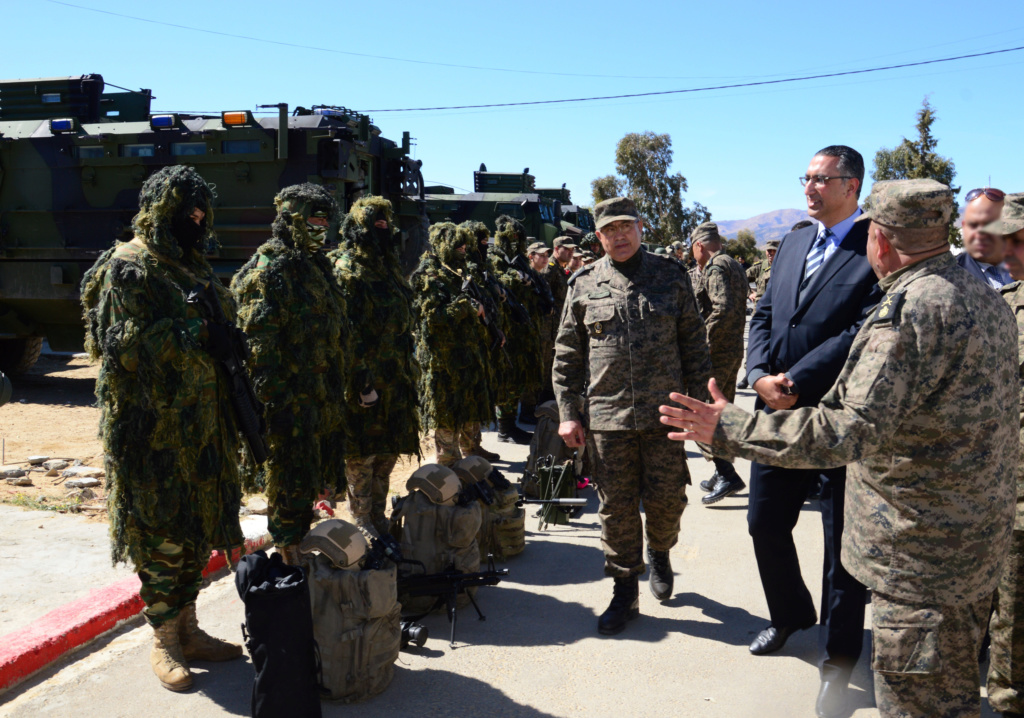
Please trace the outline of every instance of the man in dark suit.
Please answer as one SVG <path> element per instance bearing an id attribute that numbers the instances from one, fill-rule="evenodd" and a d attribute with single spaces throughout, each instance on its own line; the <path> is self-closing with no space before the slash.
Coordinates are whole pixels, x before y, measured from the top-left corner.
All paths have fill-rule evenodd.
<path id="1" fill-rule="evenodd" d="M 874 273 L 866 257 L 866 222 L 854 224 L 861 211 L 857 205 L 864 174 L 863 157 L 847 146 L 830 146 L 815 154 L 802 181 L 812 225 L 786 235 L 772 266 L 772 276 L 750 322 L 746 364 L 749 384 L 758 394 L 756 408 L 770 411 L 816 405 L 838 377 L 860 325 L 880 296 Z M 840 565 L 840 548 L 843 523 L 845 468 L 823 470 L 794 470 L 752 463 L 748 523 L 772 624 L 750 644 L 751 654 L 764 655 L 781 649 L 792 632 L 813 626 L 817 622 L 813 601 L 802 578 L 792 533 L 811 485 L 822 482 L 820 505 L 825 544 L 822 582 L 820 652 L 821 688 L 816 709 L 819 716 L 841 715 L 849 677 L 861 652 L 864 620 L 865 588 Z"/>
<path id="2" fill-rule="evenodd" d="M 1003 259 L 1005 252 L 1005 242 L 1003 237 L 990 234 L 982 230 L 985 226 L 999 219 L 1003 208 L 1005 193 L 997 188 L 975 188 L 968 192 L 965 198 L 966 205 L 962 220 L 961 233 L 964 251 L 956 257 L 958 264 L 978 279 L 997 290 L 1013 281 L 1008 271 L 1003 265 Z"/>

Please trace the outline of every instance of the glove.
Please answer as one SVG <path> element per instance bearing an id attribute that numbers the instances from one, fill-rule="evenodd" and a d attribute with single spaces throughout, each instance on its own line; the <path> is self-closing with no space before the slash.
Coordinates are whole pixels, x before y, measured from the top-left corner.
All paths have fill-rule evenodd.
<path id="1" fill-rule="evenodd" d="M 219 361 L 225 361 L 232 357 L 234 348 L 235 332 L 235 328 L 224 324 L 207 322 L 206 326 L 207 332 L 207 339 L 205 343 L 204 348 L 213 358 Z"/>
<path id="2" fill-rule="evenodd" d="M 378 402 L 379 398 L 377 392 L 371 386 L 362 392 L 359 397 L 359 405 L 363 408 L 371 408 Z"/>

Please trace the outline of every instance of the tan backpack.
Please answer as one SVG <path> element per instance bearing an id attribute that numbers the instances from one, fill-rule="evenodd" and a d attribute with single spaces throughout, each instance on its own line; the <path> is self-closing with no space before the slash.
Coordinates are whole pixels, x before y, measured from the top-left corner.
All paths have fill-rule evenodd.
<path id="1" fill-rule="evenodd" d="M 471 455 L 455 463 L 452 468 L 462 483 L 464 491 L 475 483 L 485 486 L 485 491 L 477 492 L 483 515 L 478 541 L 481 558 L 493 555 L 496 560 L 504 560 L 525 550 L 525 511 L 516 505 L 519 498 L 518 490 L 505 477 L 483 458 Z"/>

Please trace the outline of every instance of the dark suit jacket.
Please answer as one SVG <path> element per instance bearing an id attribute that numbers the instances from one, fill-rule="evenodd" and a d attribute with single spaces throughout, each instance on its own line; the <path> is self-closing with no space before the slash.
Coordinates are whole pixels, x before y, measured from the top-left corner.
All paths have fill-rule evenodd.
<path id="1" fill-rule="evenodd" d="M 881 297 L 876 277 L 866 257 L 867 221 L 856 223 L 833 254 L 811 278 L 805 292 L 799 293 L 806 256 L 818 230 L 817 224 L 792 232 L 785 237 L 773 262 L 771 279 L 750 321 L 746 366 L 748 374 L 757 367 L 772 375 L 785 371 L 796 384 L 800 392 L 795 407 L 815 406 L 834 383 L 846 361 L 853 340 L 865 318 Z"/>

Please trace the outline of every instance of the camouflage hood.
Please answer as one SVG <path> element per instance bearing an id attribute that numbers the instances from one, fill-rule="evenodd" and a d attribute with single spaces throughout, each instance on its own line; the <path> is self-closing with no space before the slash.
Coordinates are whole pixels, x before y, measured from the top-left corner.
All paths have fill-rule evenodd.
<path id="1" fill-rule="evenodd" d="M 470 233 L 464 229 L 460 230 L 453 222 L 443 222 L 430 226 L 429 240 L 432 251 L 444 264 L 453 269 L 458 269 L 465 265 L 466 255 L 458 252 L 456 248 L 468 244 L 471 237 Z"/>
<path id="2" fill-rule="evenodd" d="M 278 213 L 271 226 L 273 237 L 282 241 L 287 247 L 301 250 L 308 253 L 316 252 L 323 247 L 323 241 L 317 239 L 311 235 L 307 227 L 307 219 L 315 212 L 323 212 L 327 214 L 328 225 L 325 237 L 330 240 L 337 236 L 341 221 L 341 215 L 337 202 L 324 186 L 309 183 L 288 186 L 278 194 L 274 200 Z"/>
<path id="3" fill-rule="evenodd" d="M 353 252 L 373 258 L 383 259 L 387 265 L 398 263 L 397 240 L 393 210 L 390 201 L 378 196 L 367 196 L 356 201 L 342 221 L 341 228 L 342 249 L 347 252 Z M 376 219 L 381 215 L 387 220 L 391 241 L 379 241 L 377 233 L 380 232 L 374 226 Z"/>
<path id="4" fill-rule="evenodd" d="M 507 215 L 501 215 L 496 219 L 495 249 L 511 259 L 518 254 L 526 255 L 526 236 L 524 227 L 519 221 Z"/>
<path id="5" fill-rule="evenodd" d="M 486 262 L 485 257 L 481 255 L 479 248 L 480 244 L 488 241 L 490 237 L 490 231 L 484 223 L 477 221 L 465 221 L 458 226 L 460 230 L 468 231 L 473 236 L 467 248 L 467 256 L 469 261 L 482 268 L 486 268 Z"/>
<path id="6" fill-rule="evenodd" d="M 144 182 L 139 196 L 140 210 L 133 220 L 134 233 L 153 251 L 162 256 L 192 264 L 205 264 L 202 254 L 216 248 L 216 239 L 213 229 L 212 191 L 207 183 L 191 166 L 177 165 L 163 168 L 154 173 Z M 200 243 L 200 251 L 191 251 L 187 258 L 173 235 L 172 227 L 175 220 L 187 219 L 196 207 L 205 213 L 204 224 L 206 231 Z"/>

